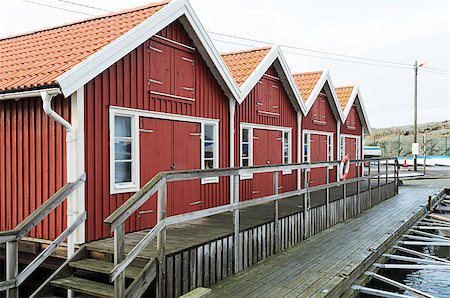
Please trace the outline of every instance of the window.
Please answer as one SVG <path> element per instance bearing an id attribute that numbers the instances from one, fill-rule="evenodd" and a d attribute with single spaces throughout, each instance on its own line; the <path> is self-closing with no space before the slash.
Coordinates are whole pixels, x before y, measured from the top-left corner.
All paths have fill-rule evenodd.
<path id="1" fill-rule="evenodd" d="M 333 136 L 331 135 L 327 135 L 327 161 L 332 161 L 333 159 Z"/>
<path id="2" fill-rule="evenodd" d="M 204 123 L 202 131 L 202 169 L 209 169 L 218 168 L 218 125 L 214 124 Z M 202 181 L 203 184 L 210 183 L 217 183 L 220 179 L 217 177 L 210 177 L 206 178 L 203 178 Z"/>
<path id="3" fill-rule="evenodd" d="M 135 138 L 137 122 L 135 120 L 135 116 L 123 114 L 111 114 L 111 180 L 111 193 L 123 193 L 139 190 L 139 173 L 137 156 L 138 154 L 138 143 Z"/>
<path id="4" fill-rule="evenodd" d="M 284 131 L 283 134 L 283 164 L 288 164 L 292 162 L 291 151 L 291 135 L 289 131 Z M 290 170 L 283 170 L 283 174 L 290 174 L 293 172 Z"/>
<path id="5" fill-rule="evenodd" d="M 343 158 L 345 154 L 345 137 L 341 136 L 340 141 L 340 159 L 344 159 Z"/>
<path id="6" fill-rule="evenodd" d="M 309 133 L 305 133 L 304 136 L 304 140 L 303 145 L 304 149 L 303 156 L 303 162 L 309 162 L 310 160 L 309 151 L 310 153 L 310 135 Z"/>
<path id="7" fill-rule="evenodd" d="M 252 144 L 253 136 L 253 132 L 251 128 L 247 127 L 241 127 L 240 140 L 241 140 L 240 144 L 241 148 L 240 153 L 241 151 L 240 165 L 241 167 L 248 166 L 252 166 L 253 164 Z M 239 178 L 244 179 L 249 179 L 253 178 L 253 174 L 244 174 Z"/>

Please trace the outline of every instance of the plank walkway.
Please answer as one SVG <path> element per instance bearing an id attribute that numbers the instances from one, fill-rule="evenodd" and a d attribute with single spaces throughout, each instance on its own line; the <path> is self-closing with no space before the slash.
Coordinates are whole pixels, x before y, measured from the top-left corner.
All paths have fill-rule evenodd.
<path id="1" fill-rule="evenodd" d="M 385 246 L 391 242 L 394 234 L 405 227 L 405 223 L 413 220 L 427 203 L 428 195 L 435 193 L 444 186 L 450 186 L 450 180 L 424 180 L 420 181 L 405 182 L 405 187 L 401 187 L 398 195 L 362 213 L 316 235 L 306 240 L 239 273 L 213 285 L 210 297 L 322 297 L 335 292 L 338 287 L 349 286 L 349 277 L 359 276 L 376 256 L 384 251 Z"/>
<path id="2" fill-rule="evenodd" d="M 234 230 L 232 213 L 228 212 L 189 222 L 168 227 L 167 231 L 166 254 L 169 255 L 233 234 Z M 251 207 L 241 210 L 240 221 L 240 229 L 245 230 L 268 222 L 273 221 L 274 211 L 273 203 Z M 297 196 L 284 199 L 279 202 L 279 210 L 280 218 L 303 211 L 303 196 Z M 110 253 L 113 252 L 114 245 L 113 238 L 107 238 L 94 241 L 87 244 L 87 249 Z M 127 233 L 125 237 L 125 252 L 127 253 L 149 232 L 147 230 L 137 232 Z M 326 203 L 325 190 L 311 193 L 311 202 L 312 208 Z M 139 255 L 139 258 L 146 259 L 156 258 L 157 252 L 155 240 Z M 330 202 L 343 198 L 343 187 L 335 187 L 330 189 Z M 347 196 L 357 193 L 356 183 L 347 185 Z M 367 181 L 360 184 L 361 191 L 367 190 L 368 186 Z M 377 180 L 372 178 L 372 188 L 377 187 Z M 385 182 L 383 178 L 380 184 L 384 185 Z"/>

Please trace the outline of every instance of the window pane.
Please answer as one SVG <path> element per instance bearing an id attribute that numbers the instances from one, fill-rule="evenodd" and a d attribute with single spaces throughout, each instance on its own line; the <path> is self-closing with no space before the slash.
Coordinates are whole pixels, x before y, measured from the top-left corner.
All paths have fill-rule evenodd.
<path id="1" fill-rule="evenodd" d="M 130 140 L 126 140 L 116 139 L 115 142 L 115 160 L 131 160 L 132 145 L 132 141 Z"/>
<path id="2" fill-rule="evenodd" d="M 284 157 L 284 164 L 288 164 L 289 160 L 288 162 L 288 157 L 286 157 L 288 156 Z"/>
<path id="3" fill-rule="evenodd" d="M 214 168 L 214 164 L 213 160 L 205 160 L 204 165 L 205 169 L 210 169 Z"/>
<path id="4" fill-rule="evenodd" d="M 247 159 L 242 159 L 242 166 L 249 166 L 249 160 Z"/>
<path id="5" fill-rule="evenodd" d="M 284 143 L 287 144 L 289 143 L 289 133 L 288 132 L 284 132 Z"/>
<path id="6" fill-rule="evenodd" d="M 214 156 L 214 143 L 212 142 L 204 142 L 204 157 L 207 158 L 213 158 Z"/>
<path id="7" fill-rule="evenodd" d="M 214 141 L 214 126 L 212 125 L 206 125 L 204 126 L 205 130 L 204 135 L 204 140 L 207 141 Z"/>
<path id="8" fill-rule="evenodd" d="M 286 145 L 284 148 L 283 156 L 288 157 L 289 155 L 289 149 Z"/>
<path id="9" fill-rule="evenodd" d="M 242 157 L 249 157 L 249 145 L 247 144 L 242 144 Z"/>
<path id="10" fill-rule="evenodd" d="M 131 182 L 131 172 L 132 166 L 131 161 L 129 162 L 116 162 L 115 165 L 115 183 L 118 183 Z"/>
<path id="11" fill-rule="evenodd" d="M 248 142 L 249 140 L 249 129 L 243 129 L 242 132 L 242 141 L 244 142 Z"/>
<path id="12" fill-rule="evenodd" d="M 115 136 L 118 137 L 131 137 L 131 117 L 117 116 L 115 116 L 115 124 L 114 122 L 115 128 Z"/>

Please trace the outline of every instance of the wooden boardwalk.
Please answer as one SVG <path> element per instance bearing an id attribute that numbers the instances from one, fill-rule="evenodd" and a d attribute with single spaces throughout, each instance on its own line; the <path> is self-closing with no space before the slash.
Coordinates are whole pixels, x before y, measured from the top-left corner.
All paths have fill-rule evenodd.
<path id="1" fill-rule="evenodd" d="M 212 297 L 320 297 L 340 293 L 374 261 L 395 238 L 395 234 L 406 228 L 408 223 L 415 221 L 418 214 L 427 203 L 428 195 L 435 193 L 444 186 L 450 186 L 449 180 L 407 181 L 398 195 L 356 216 L 334 226 L 278 254 L 266 259 L 251 267 L 212 286 Z"/>
<path id="2" fill-rule="evenodd" d="M 181 224 L 170 226 L 167 231 L 166 255 L 169 255 L 221 238 L 232 235 L 234 231 L 232 213 L 224 213 Z M 274 211 L 272 203 L 252 207 L 241 210 L 240 219 L 240 227 L 241 231 L 273 221 Z M 303 195 L 284 199 L 279 202 L 279 206 L 280 218 L 303 211 Z M 112 253 L 114 248 L 114 238 L 106 238 L 101 240 L 93 241 L 87 244 L 87 249 L 108 253 Z M 125 252 L 127 253 L 149 232 L 147 230 L 137 232 L 127 233 L 125 237 Z M 325 204 L 325 190 L 311 193 L 311 208 Z M 151 259 L 157 256 L 156 242 L 152 242 L 139 256 L 139 258 L 146 259 Z M 330 189 L 330 202 L 343 198 L 343 191 L 342 186 L 336 187 Z M 347 196 L 356 194 L 356 183 L 348 185 L 347 190 Z M 361 182 L 361 192 L 368 189 L 367 182 Z M 372 189 L 376 187 L 376 179 L 373 179 Z M 384 185 L 384 179 L 379 184 Z"/>

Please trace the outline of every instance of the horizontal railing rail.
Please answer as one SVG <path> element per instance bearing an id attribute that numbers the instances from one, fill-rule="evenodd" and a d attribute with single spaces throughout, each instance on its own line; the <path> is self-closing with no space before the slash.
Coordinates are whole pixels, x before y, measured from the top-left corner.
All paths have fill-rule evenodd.
<path id="1" fill-rule="evenodd" d="M 8 297 L 18 297 L 18 293 L 17 288 L 45 261 L 67 237 L 69 237 L 86 219 L 86 212 L 84 212 L 52 242 L 33 260 L 18 274 L 18 242 L 42 221 L 46 217 L 63 202 L 80 186 L 85 182 L 86 178 L 85 172 L 75 181 L 67 183 L 33 212 L 23 221 L 13 229 L 0 232 L 0 243 L 6 243 L 6 278 L 7 280 L 0 282 L 0 291 L 9 290 Z"/>
<path id="2" fill-rule="evenodd" d="M 304 211 L 309 209 L 307 198 L 312 191 L 326 190 L 327 202 L 327 211 L 329 203 L 329 188 L 344 185 L 344 198 L 346 194 L 346 185 L 357 182 L 360 191 L 360 181 L 369 180 L 369 190 L 371 179 L 377 179 L 379 188 L 382 174 L 388 182 L 388 166 L 394 162 L 394 181 L 398 183 L 398 160 L 394 158 L 369 158 L 371 159 L 350 160 L 350 164 L 356 164 L 358 169 L 358 177 L 361 173 L 361 165 L 369 163 L 367 175 L 346 180 L 333 182 L 329 182 L 329 171 L 325 171 L 327 184 L 309 187 L 307 178 L 305 174 L 305 187 L 288 192 L 278 193 L 278 173 L 287 170 L 295 170 L 302 174 L 308 173 L 312 169 L 319 168 L 340 167 L 340 161 L 336 161 L 257 166 L 213 169 L 160 172 L 155 176 L 106 219 L 104 223 L 110 226 L 110 231 L 114 232 L 115 250 L 115 266 L 110 273 L 110 280 L 115 282 L 115 297 L 122 297 L 125 292 L 124 271 L 157 236 L 158 240 L 157 244 L 159 265 L 158 282 L 158 291 L 163 291 L 164 287 L 165 261 L 165 248 L 166 228 L 171 225 L 177 224 L 209 216 L 232 211 L 235 230 L 235 241 L 239 233 L 239 210 L 245 208 L 275 201 L 275 213 L 274 220 L 276 227 L 278 223 L 278 201 L 286 198 L 305 194 L 304 199 Z M 211 177 L 222 177 L 230 176 L 230 182 L 233 186 L 229 204 L 174 216 L 166 217 L 166 189 L 169 182 L 199 179 Z M 156 193 L 158 193 L 158 200 L 157 205 L 158 219 L 157 223 L 126 256 L 124 251 L 125 221 Z M 262 173 L 273 172 L 274 188 L 274 194 L 260 198 L 239 202 L 239 183 L 241 175 Z M 376 174 L 371 173 L 370 166 L 374 162 L 377 166 Z M 237 258 L 239 253 L 238 249 L 235 245 L 235 258 Z M 384 161 L 386 170 L 382 173 L 381 166 Z M 138 282 L 125 290 L 132 291 L 132 286 L 139 286 Z M 238 268 L 239 259 L 235 259 L 235 269 Z M 275 237 L 280 236 L 275 231 Z"/>

